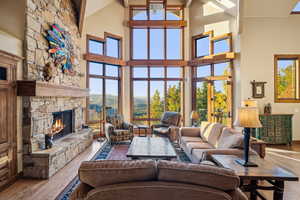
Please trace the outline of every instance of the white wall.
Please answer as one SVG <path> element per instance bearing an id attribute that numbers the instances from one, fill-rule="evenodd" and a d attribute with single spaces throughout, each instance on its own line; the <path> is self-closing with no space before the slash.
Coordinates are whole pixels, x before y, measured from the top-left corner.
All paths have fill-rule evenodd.
<path id="1" fill-rule="evenodd" d="M 300 103 L 274 103 L 274 54 L 300 54 L 300 50 L 299 46 L 300 42 L 300 28 L 299 24 L 300 20 L 300 15 L 289 15 L 285 17 L 280 16 L 266 17 L 243 17 L 243 27 L 241 37 L 241 61 L 240 84 L 240 98 L 245 99 L 252 96 L 250 82 L 253 80 L 267 82 L 266 87 L 266 97 L 262 99 L 259 99 L 259 103 L 262 113 L 264 104 L 271 103 L 273 112 L 274 113 L 294 114 L 293 123 L 293 140 L 300 140 Z"/>

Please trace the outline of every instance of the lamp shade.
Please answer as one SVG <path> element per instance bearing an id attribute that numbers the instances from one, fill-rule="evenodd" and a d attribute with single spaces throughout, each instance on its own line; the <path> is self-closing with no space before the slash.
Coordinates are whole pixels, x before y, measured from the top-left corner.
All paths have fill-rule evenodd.
<path id="1" fill-rule="evenodd" d="M 192 111 L 190 117 L 192 120 L 198 120 L 200 117 L 198 112 L 196 111 Z"/>
<path id="2" fill-rule="evenodd" d="M 242 102 L 242 107 L 258 107 L 258 102 L 256 100 L 248 99 L 243 101 Z"/>
<path id="3" fill-rule="evenodd" d="M 259 112 L 258 108 L 252 107 L 242 107 L 238 109 L 237 118 L 237 119 L 234 124 L 236 126 L 240 127 L 253 128 L 257 128 L 262 127 L 262 126 L 259 120 Z"/>

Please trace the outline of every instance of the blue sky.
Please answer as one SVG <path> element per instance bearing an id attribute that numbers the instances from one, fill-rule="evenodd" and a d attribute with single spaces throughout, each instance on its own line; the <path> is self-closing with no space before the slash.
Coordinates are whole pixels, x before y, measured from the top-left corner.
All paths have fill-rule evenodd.
<path id="1" fill-rule="evenodd" d="M 300 10 L 300 2 L 298 2 L 295 7 L 294 6 L 293 12 L 299 12 Z"/>

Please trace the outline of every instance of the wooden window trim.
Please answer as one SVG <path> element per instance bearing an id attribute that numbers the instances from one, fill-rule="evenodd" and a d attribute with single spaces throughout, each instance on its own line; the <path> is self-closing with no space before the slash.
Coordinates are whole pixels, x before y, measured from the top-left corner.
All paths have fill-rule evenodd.
<path id="1" fill-rule="evenodd" d="M 300 97 L 299 99 L 295 98 L 290 98 L 282 99 L 278 98 L 278 85 L 277 81 L 278 69 L 278 60 L 291 59 L 297 59 L 298 61 L 298 74 L 295 75 L 299 77 L 297 78 L 300 79 L 300 54 L 277 54 L 275 55 L 274 56 L 274 102 L 277 103 L 300 103 Z M 300 84 L 299 82 L 298 89 L 299 90 L 298 92 L 300 93 Z"/>
<path id="2" fill-rule="evenodd" d="M 232 33 L 228 33 L 226 34 L 214 37 L 211 38 L 211 44 L 210 44 L 212 47 L 212 54 L 215 55 L 219 55 L 221 54 L 233 52 L 233 46 L 232 37 Z M 223 41 L 221 40 L 227 40 L 229 46 L 229 50 L 228 52 L 224 52 L 216 54 L 214 52 L 214 43 L 219 41 Z"/>

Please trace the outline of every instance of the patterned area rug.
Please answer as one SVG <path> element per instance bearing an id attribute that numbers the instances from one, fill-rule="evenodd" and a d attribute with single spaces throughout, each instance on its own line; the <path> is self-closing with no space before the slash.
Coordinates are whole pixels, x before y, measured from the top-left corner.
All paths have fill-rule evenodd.
<path id="1" fill-rule="evenodd" d="M 131 159 L 126 157 L 126 154 L 130 145 L 130 143 L 128 142 L 125 142 L 114 145 L 107 144 L 99 150 L 91 160 L 129 160 Z M 57 200 L 69 200 L 71 194 L 76 188 L 79 185 L 80 181 L 77 175 L 61 193 L 56 199 Z M 191 162 L 187 155 L 181 150 L 177 144 L 174 144 L 174 147 L 178 156 L 178 160 L 182 162 L 186 162 L 189 163 Z"/>

